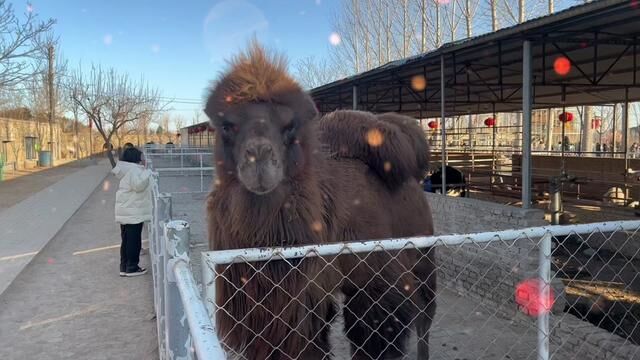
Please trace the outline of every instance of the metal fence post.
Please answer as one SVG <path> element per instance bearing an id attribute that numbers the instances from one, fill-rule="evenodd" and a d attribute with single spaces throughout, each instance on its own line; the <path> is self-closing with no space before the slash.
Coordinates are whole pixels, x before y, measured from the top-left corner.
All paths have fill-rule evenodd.
<path id="1" fill-rule="evenodd" d="M 159 193 L 157 201 L 157 214 L 154 232 L 156 234 L 154 238 L 157 260 L 155 270 L 157 274 L 154 285 L 156 289 L 158 297 L 156 304 L 156 312 L 158 329 L 159 351 L 161 359 L 165 359 L 166 350 L 165 337 L 165 319 L 166 321 L 165 306 L 166 300 L 164 287 L 165 279 L 166 248 L 163 239 L 164 228 L 165 224 L 171 220 L 171 194 Z"/>
<path id="2" fill-rule="evenodd" d="M 174 267 L 177 262 L 184 262 L 189 263 L 189 252 L 190 230 L 189 223 L 182 220 L 174 220 L 167 223 L 164 228 L 164 239 L 166 243 L 166 255 L 167 257 L 165 270 L 166 280 L 164 283 L 165 289 L 165 338 L 167 355 L 167 359 L 193 359 L 189 327 L 179 290 L 174 273 Z"/>
<path id="3" fill-rule="evenodd" d="M 540 279 L 543 284 L 539 298 L 543 304 L 547 305 L 547 299 L 549 298 L 551 282 L 551 256 L 552 234 L 548 232 L 540 239 L 539 260 L 539 275 Z M 537 340 L 538 344 L 537 346 L 538 360 L 549 360 L 549 321 L 551 310 L 551 308 L 544 310 L 538 317 L 537 322 Z"/>
<path id="4" fill-rule="evenodd" d="M 212 260 L 208 253 L 203 253 L 202 256 L 201 266 L 202 274 L 202 298 L 205 303 L 206 309 L 210 316 L 213 320 L 215 326 L 215 313 L 216 309 L 215 304 L 216 299 L 215 288 L 215 281 L 216 277 L 215 270 L 215 265 Z"/>

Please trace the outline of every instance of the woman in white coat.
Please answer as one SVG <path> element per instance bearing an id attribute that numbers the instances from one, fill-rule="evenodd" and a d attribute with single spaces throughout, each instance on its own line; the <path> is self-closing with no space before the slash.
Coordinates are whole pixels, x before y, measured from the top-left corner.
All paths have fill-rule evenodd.
<path id="1" fill-rule="evenodd" d="M 120 276 L 132 277 L 145 274 L 147 270 L 139 266 L 139 260 L 143 222 L 151 220 L 152 211 L 151 196 L 151 171 L 142 166 L 142 152 L 134 147 L 129 147 L 124 150 L 120 159 L 112 171 L 120 181 L 116 194 L 115 209 L 115 220 L 120 225 L 122 242 L 120 250 Z"/>

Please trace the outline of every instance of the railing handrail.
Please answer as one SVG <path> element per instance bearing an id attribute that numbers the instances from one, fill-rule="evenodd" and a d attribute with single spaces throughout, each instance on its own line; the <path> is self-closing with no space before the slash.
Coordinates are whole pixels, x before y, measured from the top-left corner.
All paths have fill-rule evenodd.
<path id="1" fill-rule="evenodd" d="M 393 251 L 411 248 L 424 248 L 443 245 L 458 245 L 484 243 L 496 240 L 505 241 L 513 241 L 523 238 L 540 238 L 549 232 L 556 236 L 563 236 L 571 234 L 589 233 L 595 230 L 603 232 L 626 231 L 640 229 L 640 220 L 619 221 L 568 225 L 554 225 L 521 229 L 463 234 L 439 235 L 420 237 L 397 238 L 335 243 L 316 245 L 309 245 L 286 247 L 250 248 L 227 250 L 208 251 L 201 253 L 216 264 L 229 264 L 243 262 L 265 261 L 277 256 L 284 258 L 295 258 L 338 255 L 347 250 L 352 253 L 378 251 Z"/>

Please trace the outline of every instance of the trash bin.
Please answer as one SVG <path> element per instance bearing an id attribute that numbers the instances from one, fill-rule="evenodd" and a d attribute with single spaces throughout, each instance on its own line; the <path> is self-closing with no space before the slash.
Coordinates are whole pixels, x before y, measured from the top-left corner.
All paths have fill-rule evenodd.
<path id="1" fill-rule="evenodd" d="M 51 151 L 40 151 L 39 154 L 39 165 L 42 167 L 49 167 L 51 164 Z"/>

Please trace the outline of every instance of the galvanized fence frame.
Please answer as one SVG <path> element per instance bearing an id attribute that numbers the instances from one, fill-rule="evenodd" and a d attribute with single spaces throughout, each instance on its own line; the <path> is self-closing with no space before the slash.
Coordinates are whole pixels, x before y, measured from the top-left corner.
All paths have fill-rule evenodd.
<path id="1" fill-rule="evenodd" d="M 203 252 L 202 271 L 203 287 L 202 294 L 208 314 L 215 320 L 216 307 L 215 302 L 215 280 L 218 275 L 215 269 L 216 265 L 226 265 L 236 263 L 247 263 L 281 259 L 293 259 L 307 257 L 330 256 L 343 254 L 368 253 L 372 252 L 402 250 L 407 248 L 422 249 L 434 246 L 457 246 L 471 244 L 488 244 L 492 242 L 511 242 L 526 238 L 531 239 L 539 239 L 538 277 L 544 285 L 540 290 L 540 299 L 548 299 L 551 286 L 551 260 L 552 238 L 574 234 L 591 234 L 595 232 L 637 231 L 640 227 L 640 220 L 632 220 L 560 226 L 549 226 L 480 233 L 376 240 L 291 247 L 257 248 L 214 251 Z M 536 348 L 538 360 L 550 360 L 550 313 L 546 311 L 537 316 L 537 341 Z M 220 358 L 220 353 L 211 353 L 208 358 Z M 214 339 L 218 339 L 214 333 Z"/>
<path id="2" fill-rule="evenodd" d="M 158 337 L 159 354 L 161 359 L 222 359 L 226 356 L 214 328 L 216 311 L 215 294 L 216 265 L 265 261 L 275 258 L 290 259 L 321 256 L 400 250 L 410 246 L 417 249 L 430 247 L 513 242 L 524 238 L 539 239 L 538 277 L 545 285 L 540 290 L 542 299 L 546 298 L 550 290 L 552 238 L 574 234 L 591 234 L 595 232 L 637 231 L 640 227 L 640 221 L 620 221 L 561 226 L 551 226 L 478 233 L 377 240 L 302 246 L 209 251 L 202 253 L 202 287 L 198 286 L 191 271 L 189 255 L 190 228 L 188 222 L 180 220 L 172 220 L 171 210 L 171 194 L 158 192 L 158 172 L 154 172 L 152 189 L 153 203 L 153 220 L 148 229 Z M 550 358 L 550 316 L 547 311 L 537 317 L 537 359 L 546 360 Z"/>

